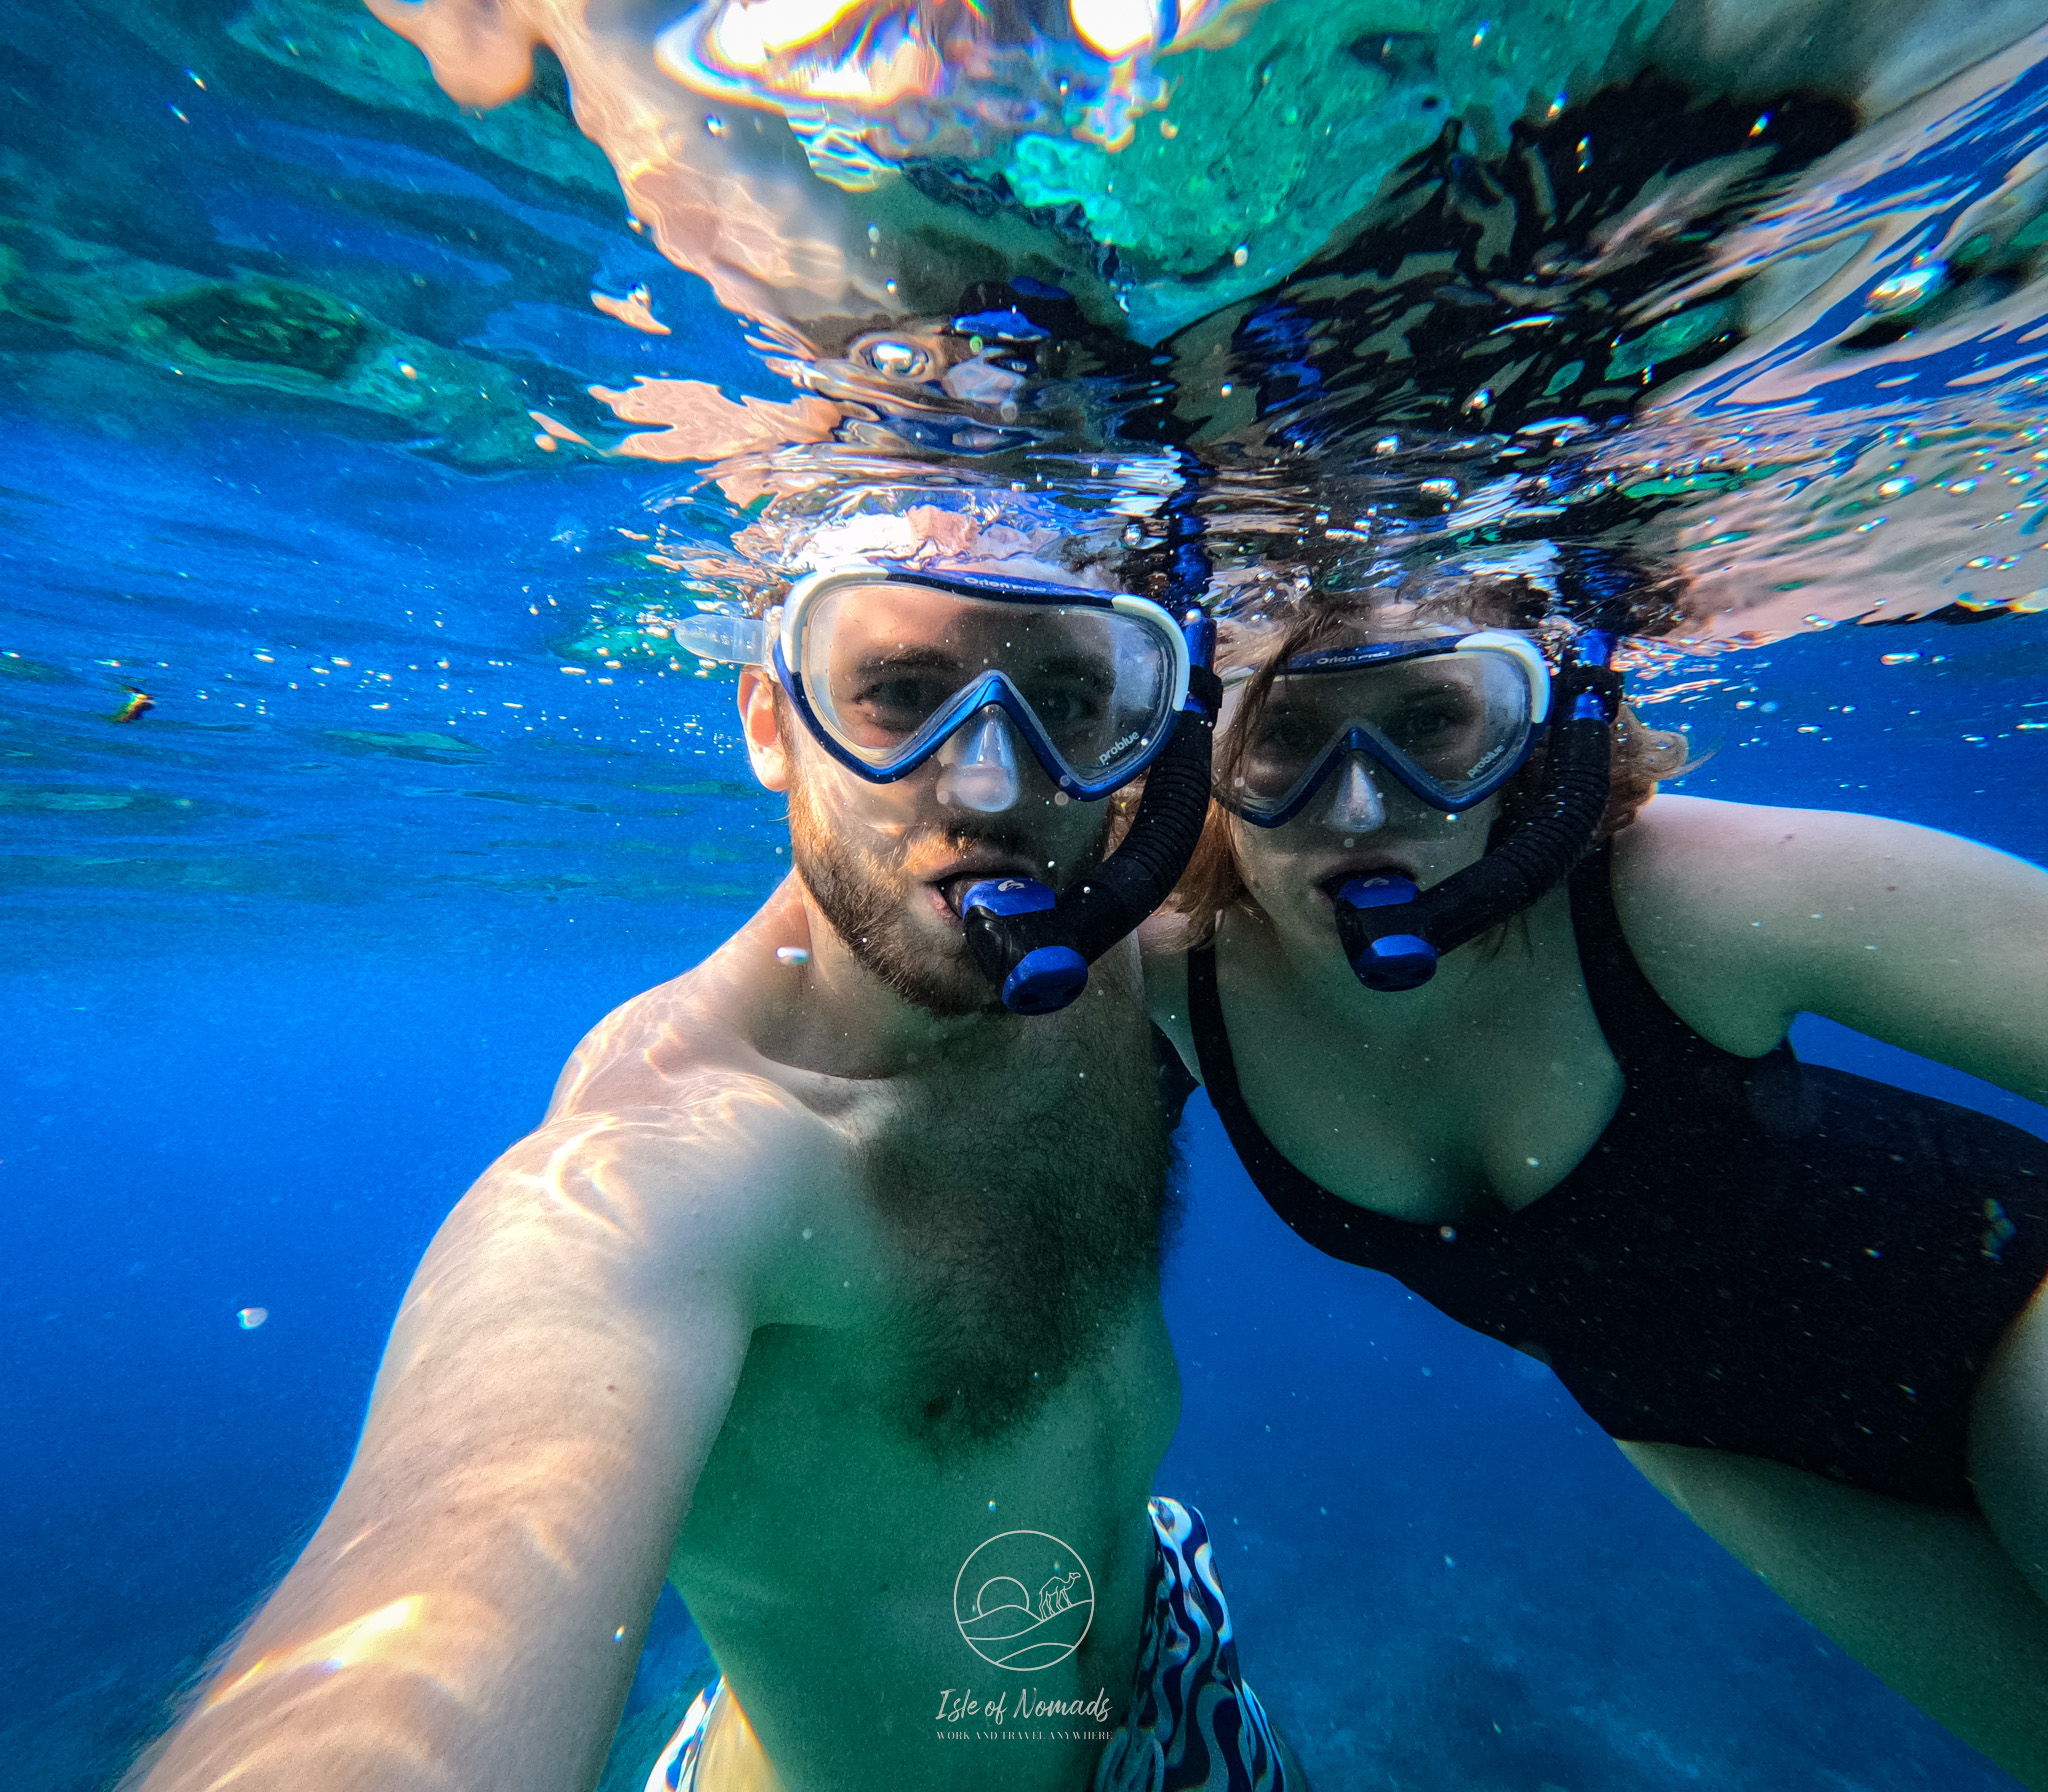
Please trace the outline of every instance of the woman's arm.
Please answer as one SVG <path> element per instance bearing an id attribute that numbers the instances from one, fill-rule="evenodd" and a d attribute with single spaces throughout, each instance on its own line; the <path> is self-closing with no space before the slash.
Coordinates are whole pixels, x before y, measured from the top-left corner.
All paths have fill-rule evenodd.
<path id="1" fill-rule="evenodd" d="M 1186 954 L 1181 944 L 1186 927 L 1182 917 L 1170 911 L 1160 911 L 1141 925 L 1137 936 L 1141 947 L 1145 996 L 1151 1019 L 1171 1040 L 1190 1073 L 1200 1082 L 1201 1074 L 1187 1012 L 1187 979 Z"/>
<path id="2" fill-rule="evenodd" d="M 1617 903 L 1628 939 L 1659 993 L 1700 1032 L 1727 1049 L 1752 1054 L 1769 1049 L 1798 1013 L 1809 1011 L 1973 1074 L 2035 1101 L 2048 1101 L 2048 872 L 1993 848 L 1929 829 L 1876 817 L 1663 796 L 1617 840 Z"/>

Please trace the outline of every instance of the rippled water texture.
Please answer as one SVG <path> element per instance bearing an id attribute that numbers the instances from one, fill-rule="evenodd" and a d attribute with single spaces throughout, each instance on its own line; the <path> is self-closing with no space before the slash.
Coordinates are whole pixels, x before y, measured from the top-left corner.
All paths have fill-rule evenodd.
<path id="1" fill-rule="evenodd" d="M 115 1772 L 332 1490 L 396 1292 L 441 1213 L 490 1154 L 531 1121 L 568 1046 L 608 1006 L 705 952 L 781 875 L 782 809 L 747 777 L 724 675 L 677 649 L 677 621 L 772 586 L 791 519 L 867 482 L 1094 529 L 1142 550 L 1201 520 L 1220 608 L 1485 564 L 1556 578 L 1559 549 L 1601 548 L 1643 576 L 1629 659 L 1636 698 L 1714 752 L 1686 789 L 1900 815 L 2048 859 L 2048 436 L 2048 5 L 1747 7 L 1578 0 L 823 5 L 556 0 L 23 0 L 0 17 L 0 888 L 16 1044 L 0 1177 L 17 1219 L 0 1295 L 19 1390 L 0 1550 L 9 1607 L 0 1784 L 85 1789 Z M 1686 1786 L 1989 1787 L 2004 1783 L 1809 1633 L 1578 1430 L 1555 1385 L 1329 1264 L 1305 1270 L 1198 1126 L 1193 1221 L 1168 1295 L 1191 1398 L 1166 1481 L 1242 1531 L 1231 1569 L 1261 1687 L 1327 1787 L 1644 1792 Z M 1986 1091 L 1820 1031 L 1801 1049 L 1996 1105 Z M 697 1657 L 675 1614 L 635 1697 L 644 1723 Z M 1385 1396 L 1370 1438 L 1337 1421 L 1367 1377 Z"/>
<path id="2" fill-rule="evenodd" d="M 18 886 L 209 914 L 213 894 L 254 887 L 360 903 L 436 888 L 657 890 L 676 874 L 656 840 L 687 817 L 693 883 L 740 889 L 767 809 L 725 749 L 724 695 L 668 639 L 675 618 L 759 579 L 726 545 L 743 506 L 852 478 L 1056 490 L 1156 540 L 1176 499 L 1205 515 L 1226 605 L 1308 581 L 1374 584 L 1446 558 L 1543 568 L 1556 541 L 1617 546 L 1652 576 L 1636 669 L 1696 698 L 1748 673 L 1688 656 L 1843 622 L 1970 621 L 2042 608 L 2048 447 L 2036 447 L 2048 320 L 2048 63 L 2011 8 L 1938 15 L 1903 47 L 1850 31 L 1813 80 L 1750 44 L 1735 96 L 1701 101 L 1646 64 L 1637 37 L 1709 65 L 1733 54 L 1585 12 L 1562 73 L 1560 22 L 1540 7 L 1374 35 L 1362 8 L 1226 7 L 1106 59 L 1066 13 L 850 12 L 773 65 L 886 113 L 903 176 L 819 163 L 811 127 L 854 101 L 806 112 L 761 71 L 752 104 L 678 77 L 682 25 L 652 9 L 588 16 L 578 0 L 378 2 L 435 62 L 347 0 L 154 7 L 144 20 L 50 3 L 13 16 L 0 319 L 17 441 L 4 477 L 14 566 L 6 643 Z M 1057 152 L 1150 220 L 1152 247 L 1121 241 L 1110 211 L 1038 204 L 1016 169 Z M 901 62 L 946 89 L 954 122 L 907 150 L 917 83 L 874 94 L 883 49 L 951 43 L 953 60 Z M 1093 66 L 1062 108 L 1016 99 L 1023 71 Z M 1145 100 L 1109 131 L 1099 112 L 1111 75 Z M 332 850 L 378 814 L 379 853 Z"/>

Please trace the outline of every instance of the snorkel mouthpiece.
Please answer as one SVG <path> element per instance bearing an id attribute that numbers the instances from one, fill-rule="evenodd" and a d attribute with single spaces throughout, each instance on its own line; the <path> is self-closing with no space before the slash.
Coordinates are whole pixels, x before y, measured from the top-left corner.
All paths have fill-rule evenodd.
<path id="1" fill-rule="evenodd" d="M 1413 933 L 1384 933 L 1368 938 L 1354 951 L 1346 930 L 1347 913 L 1403 907 L 1416 901 L 1418 890 L 1412 879 L 1398 875 L 1352 876 L 1334 893 L 1340 933 L 1355 974 L 1369 988 L 1382 991 L 1401 990 L 1419 986 L 1434 976 L 1439 952 L 1427 939 Z"/>
<path id="2" fill-rule="evenodd" d="M 1579 639 L 1574 663 L 1553 674 L 1555 702 L 1545 750 L 1545 784 L 1531 814 L 1476 862 L 1423 892 L 1404 876 L 1353 877 L 1334 893 L 1335 921 L 1343 952 L 1360 981 L 1375 992 L 1414 989 L 1433 978 L 1441 955 L 1488 932 L 1537 900 L 1566 876 L 1593 845 L 1609 797 L 1612 724 L 1620 703 L 1621 680 L 1607 665 L 1615 644 L 1612 633 L 1588 629 Z"/>
<path id="3" fill-rule="evenodd" d="M 1070 945 L 1052 944 L 1027 950 L 1003 979 L 1000 994 L 1005 1007 L 1022 1015 L 1055 1012 L 1071 1003 L 1085 989 L 1089 962 Z M 1057 896 L 1047 885 L 1030 878 L 1007 878 L 977 882 L 967 888 L 960 902 L 964 918 L 977 912 L 996 919 L 1050 913 L 1057 907 Z"/>

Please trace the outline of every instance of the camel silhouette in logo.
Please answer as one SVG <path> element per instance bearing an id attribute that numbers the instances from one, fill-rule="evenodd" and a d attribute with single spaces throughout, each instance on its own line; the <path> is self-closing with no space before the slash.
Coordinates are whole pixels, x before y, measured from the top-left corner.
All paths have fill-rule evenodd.
<path id="1" fill-rule="evenodd" d="M 1042 1620 L 1074 1606 L 1075 1601 L 1070 1589 L 1080 1577 L 1079 1570 L 1074 1570 L 1061 1577 L 1057 1576 L 1045 1583 L 1038 1596 L 1037 1613 Z"/>

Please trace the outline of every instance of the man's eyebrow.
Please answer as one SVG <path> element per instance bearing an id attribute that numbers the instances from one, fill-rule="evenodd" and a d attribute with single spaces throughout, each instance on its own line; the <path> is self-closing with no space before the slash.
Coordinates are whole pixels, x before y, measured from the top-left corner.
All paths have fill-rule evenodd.
<path id="1" fill-rule="evenodd" d="M 898 644 L 894 649 L 879 646 L 863 652 L 855 662 L 856 669 L 863 671 L 887 667 L 924 668 L 952 668 L 961 665 L 961 656 L 933 646 L 911 646 Z"/>
<path id="2" fill-rule="evenodd" d="M 1033 672 L 1082 676 L 1091 675 L 1099 676 L 1107 670 L 1102 657 L 1069 651 L 1045 656 L 1031 661 Z"/>

